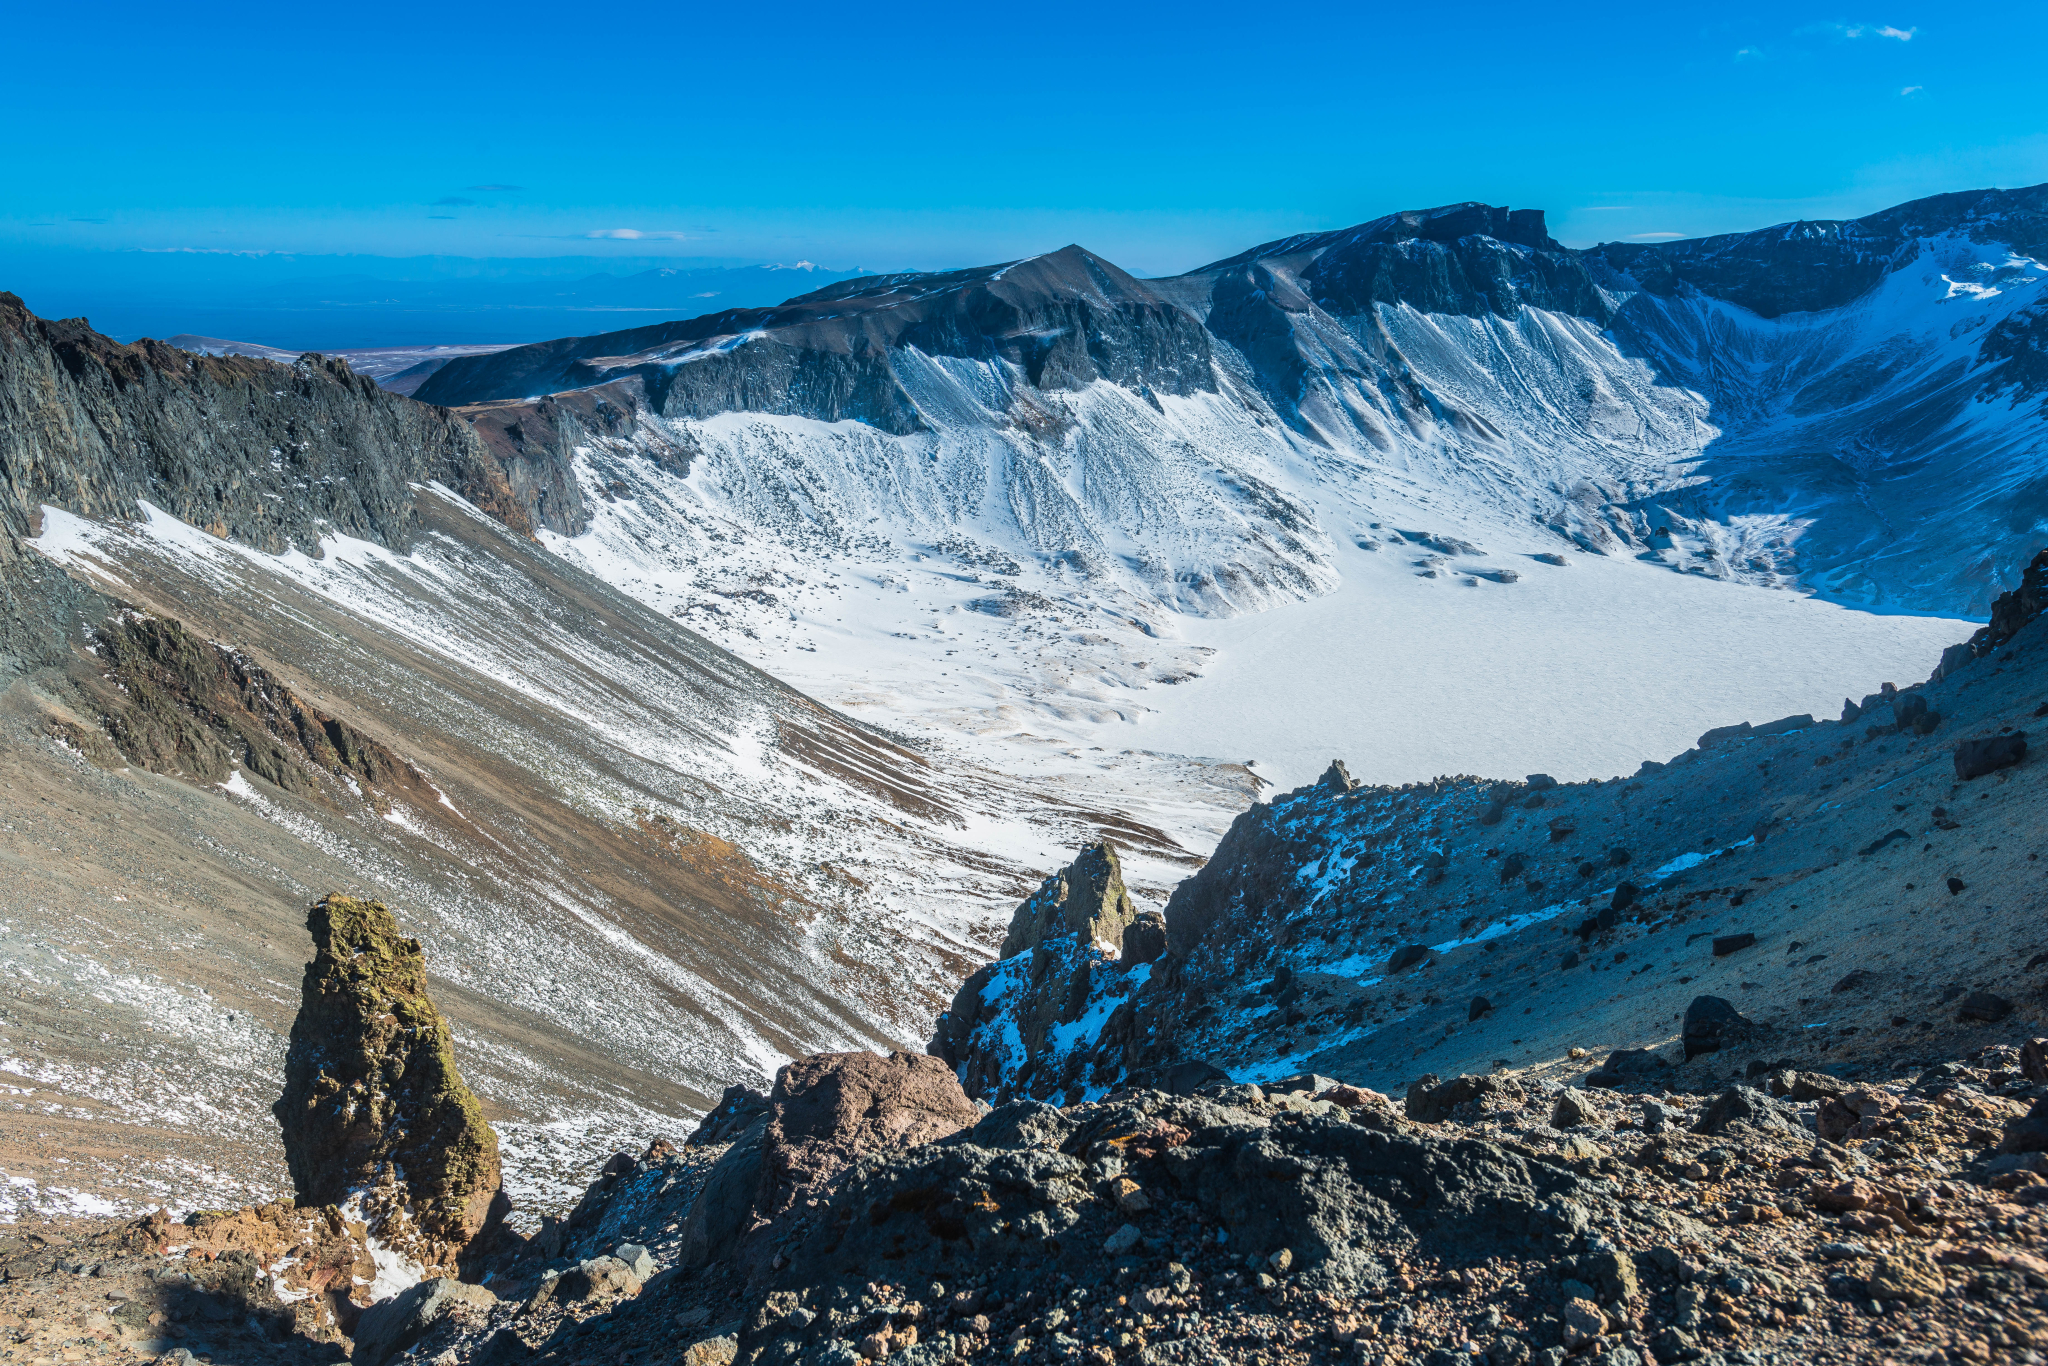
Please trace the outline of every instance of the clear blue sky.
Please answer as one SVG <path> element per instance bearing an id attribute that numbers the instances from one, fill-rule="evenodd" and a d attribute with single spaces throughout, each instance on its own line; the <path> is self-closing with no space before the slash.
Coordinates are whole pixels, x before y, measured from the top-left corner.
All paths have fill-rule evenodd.
<path id="1" fill-rule="evenodd" d="M 52 248 L 475 256 L 657 254 L 905 269 L 1005 259 L 1078 239 L 1141 274 L 1180 270 L 1290 231 L 1346 225 L 1390 210 L 1467 199 L 1549 209 L 1553 233 L 1572 244 L 1647 234 L 1705 234 L 1805 216 L 1848 216 L 1945 189 L 2048 181 L 2048 101 L 2020 19 L 1907 0 L 1837 7 L 1808 0 L 1713 5 L 1369 4 L 1265 8 L 1240 4 L 669 5 L 455 4 L 361 7 L 112 3 L 11 5 L 0 107 L 0 270 Z"/>

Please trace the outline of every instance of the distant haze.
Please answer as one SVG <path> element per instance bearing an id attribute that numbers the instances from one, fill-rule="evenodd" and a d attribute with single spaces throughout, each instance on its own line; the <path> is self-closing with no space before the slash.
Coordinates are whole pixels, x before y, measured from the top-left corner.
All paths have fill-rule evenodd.
<path id="1" fill-rule="evenodd" d="M 502 344 L 601 332 L 729 309 L 770 305 L 856 274 L 801 262 L 786 265 L 683 258 L 384 258 L 357 256 L 203 256 L 186 254 L 50 252 L 30 255 L 0 286 L 20 294 L 43 317 L 85 316 L 101 331 L 121 339 L 196 334 L 295 350 L 422 345 Z"/>

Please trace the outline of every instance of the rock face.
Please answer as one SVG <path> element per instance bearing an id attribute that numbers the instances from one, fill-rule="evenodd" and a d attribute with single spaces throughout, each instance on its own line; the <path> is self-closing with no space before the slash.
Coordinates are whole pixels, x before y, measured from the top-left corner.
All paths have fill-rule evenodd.
<path id="1" fill-rule="evenodd" d="M 418 941 L 403 936 L 388 909 L 380 903 L 332 894 L 314 905 L 307 920 L 317 951 L 305 972 L 301 1007 L 291 1032 L 284 1093 L 274 1107 L 300 1204 L 345 1206 L 359 1200 L 372 1234 L 427 1268 L 453 1272 L 466 1250 L 504 1211 L 497 1143 L 476 1099 L 457 1075 L 449 1029 L 427 995 L 423 954 Z"/>
<path id="2" fill-rule="evenodd" d="M 1066 869 L 1050 878 L 1015 911 L 999 960 L 970 976 L 938 1023 L 929 1052 L 957 1068 L 968 1093 L 998 1102 L 1014 1095 L 1063 1098 L 1086 1088 L 1087 1078 L 1068 1063 L 1107 1038 L 1127 1037 L 1134 1024 L 1129 1011 L 1118 1014 L 1117 1001 L 1148 979 L 1169 946 L 1164 920 L 1153 912 L 1141 918 L 1130 900 L 1115 849 L 1105 842 L 1086 846 Z M 1084 1020 L 1094 1022 L 1093 1030 L 1071 1028 Z"/>
<path id="3" fill-rule="evenodd" d="M 403 550 L 418 532 L 413 484 L 439 480 L 518 531 L 532 531 L 539 502 L 533 491 L 553 476 L 525 468 L 510 472 L 461 417 L 387 393 L 339 360 L 310 354 L 289 365 L 247 357 L 200 355 L 148 339 L 127 346 L 93 331 L 85 319 L 39 319 L 15 294 L 0 292 L 0 604 L 0 673 L 61 658 L 64 633 L 77 614 L 63 607 L 78 591 L 19 546 L 45 502 L 82 515 L 136 518 L 140 499 L 208 531 L 270 552 L 295 548 L 317 556 L 320 537 L 337 532 Z"/>
<path id="4" fill-rule="evenodd" d="M 253 657 L 203 638 L 174 621 L 124 609 L 103 620 L 92 632 L 93 656 L 72 666 L 69 676 L 82 694 L 98 704 L 104 733 L 127 761 L 144 768 L 213 785 L 238 766 L 291 793 L 319 799 L 337 794 L 323 778 L 352 783 L 381 811 L 379 794 L 412 793 L 436 800 L 421 773 L 387 746 L 341 720 L 321 712 Z M 83 731 L 67 737 L 80 749 L 105 741 Z"/>

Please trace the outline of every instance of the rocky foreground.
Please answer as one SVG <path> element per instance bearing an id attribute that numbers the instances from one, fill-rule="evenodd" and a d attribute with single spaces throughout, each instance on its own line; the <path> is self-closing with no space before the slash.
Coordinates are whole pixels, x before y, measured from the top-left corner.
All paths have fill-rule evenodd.
<path id="1" fill-rule="evenodd" d="M 734 1088 L 688 1143 L 619 1156 L 573 1214 L 478 1260 L 477 1282 L 433 1279 L 336 1320 L 317 1306 L 347 1302 L 375 1276 L 362 1224 L 306 1206 L 19 1231 L 0 1243 L 0 1361 L 150 1357 L 179 1362 L 477 1362 L 815 1363 L 1003 1361 L 1545 1363 L 2038 1361 L 2048 1333 L 2042 1202 L 2048 1198 L 2048 1042 L 1997 1044 L 1883 1084 L 1784 1070 L 1697 1095 L 1644 1087 L 1570 1088 L 1500 1074 L 1419 1085 L 1403 1100 L 1308 1076 L 1267 1088 L 1219 1083 L 1188 1096 L 1144 1089 L 1065 1109 L 1030 1100 L 978 1108 L 934 1058 L 824 1054 L 786 1067 L 767 1098 Z"/>

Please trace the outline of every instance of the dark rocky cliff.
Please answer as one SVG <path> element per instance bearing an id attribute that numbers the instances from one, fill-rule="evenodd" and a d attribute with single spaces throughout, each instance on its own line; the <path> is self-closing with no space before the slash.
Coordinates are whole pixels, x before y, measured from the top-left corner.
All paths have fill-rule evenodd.
<path id="1" fill-rule="evenodd" d="M 52 658 L 79 589 L 21 549 L 43 503 L 84 515 L 134 518 L 143 500 L 214 534 L 271 552 L 294 548 L 317 555 L 320 536 L 337 532 L 403 550 L 417 532 L 413 483 L 442 481 L 517 531 L 530 531 L 544 507 L 552 515 L 561 500 L 543 497 L 561 478 L 549 469 L 504 463 L 458 415 L 388 394 L 338 360 L 308 354 L 293 364 L 191 353 L 148 339 L 128 346 L 96 333 L 84 319 L 42 320 L 12 294 L 0 293 L 0 594 L 5 610 L 0 637 L 0 674 Z"/>

